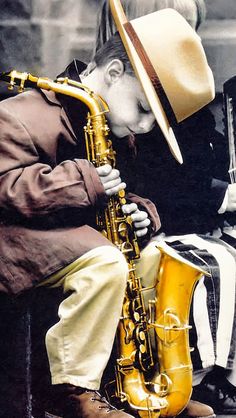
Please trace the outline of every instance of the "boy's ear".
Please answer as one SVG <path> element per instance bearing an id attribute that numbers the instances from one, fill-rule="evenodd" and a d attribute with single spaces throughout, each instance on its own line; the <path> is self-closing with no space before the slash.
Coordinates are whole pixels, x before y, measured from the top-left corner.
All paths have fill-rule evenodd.
<path id="1" fill-rule="evenodd" d="M 108 63 L 105 68 L 104 77 L 105 81 L 108 85 L 113 83 L 120 79 L 120 77 L 124 74 L 125 70 L 123 62 L 119 59 L 114 59 Z"/>

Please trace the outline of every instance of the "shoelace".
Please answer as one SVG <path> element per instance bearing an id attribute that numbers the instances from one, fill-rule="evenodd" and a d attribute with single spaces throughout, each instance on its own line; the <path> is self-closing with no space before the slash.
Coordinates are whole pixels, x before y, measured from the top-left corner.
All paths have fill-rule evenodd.
<path id="1" fill-rule="evenodd" d="M 98 391 L 94 391 L 91 393 L 94 393 L 98 396 L 96 397 L 93 396 L 91 399 L 93 401 L 97 401 L 101 403 L 101 405 L 99 405 L 99 409 L 107 409 L 107 412 L 109 412 L 113 410 L 118 410 L 108 402 L 106 398 L 101 395 Z"/>

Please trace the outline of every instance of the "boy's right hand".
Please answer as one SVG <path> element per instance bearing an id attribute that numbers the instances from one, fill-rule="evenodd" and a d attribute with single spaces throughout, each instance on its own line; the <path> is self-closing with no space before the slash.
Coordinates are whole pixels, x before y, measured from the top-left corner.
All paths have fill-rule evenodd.
<path id="1" fill-rule="evenodd" d="M 228 200 L 227 204 L 226 211 L 233 212 L 235 212 L 236 210 L 236 183 L 233 183 L 228 185 Z"/>
<path id="2" fill-rule="evenodd" d="M 120 174 L 119 170 L 112 168 L 108 163 L 104 165 L 96 168 L 98 174 L 103 185 L 107 196 L 111 196 L 126 188 L 126 183 L 122 182 L 121 177 L 120 179 Z"/>

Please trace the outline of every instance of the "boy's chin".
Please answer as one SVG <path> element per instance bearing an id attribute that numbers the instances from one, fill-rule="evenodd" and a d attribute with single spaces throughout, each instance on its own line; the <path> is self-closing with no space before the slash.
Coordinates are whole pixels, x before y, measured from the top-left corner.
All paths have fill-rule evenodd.
<path id="1" fill-rule="evenodd" d="M 118 138 L 120 139 L 125 138 L 127 138 L 130 134 L 130 132 L 126 131 L 123 129 L 122 130 L 116 129 L 112 129 L 112 133 Z"/>

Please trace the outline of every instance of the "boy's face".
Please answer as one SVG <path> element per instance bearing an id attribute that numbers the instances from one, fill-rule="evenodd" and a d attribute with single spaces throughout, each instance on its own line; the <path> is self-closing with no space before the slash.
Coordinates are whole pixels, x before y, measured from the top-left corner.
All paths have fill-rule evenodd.
<path id="1" fill-rule="evenodd" d="M 111 83 L 107 91 L 106 100 L 109 107 L 110 111 L 107 115 L 107 120 L 108 118 L 110 128 L 117 137 L 122 137 L 130 135 L 132 133 L 137 134 L 149 132 L 154 126 L 155 118 L 152 112 L 138 80 L 134 77 L 124 72 L 116 81 Z"/>

